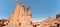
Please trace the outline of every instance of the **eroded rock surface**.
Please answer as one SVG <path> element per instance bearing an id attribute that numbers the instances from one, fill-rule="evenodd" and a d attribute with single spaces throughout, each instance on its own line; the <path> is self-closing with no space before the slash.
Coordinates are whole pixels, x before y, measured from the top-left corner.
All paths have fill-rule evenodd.
<path id="1" fill-rule="evenodd" d="M 23 4 L 19 2 L 17 5 L 15 10 L 11 16 L 9 20 L 10 21 L 8 25 L 9 25 L 13 24 L 13 26 L 16 25 L 14 26 L 18 25 L 20 27 L 20 26 L 24 26 L 25 27 L 25 25 L 28 26 L 29 25 L 30 27 L 32 20 L 32 15 L 30 14 L 32 14 L 30 10 L 30 6 L 28 6 L 27 11 L 26 13 L 26 11 Z"/>
<path id="2" fill-rule="evenodd" d="M 60 14 L 58 14 L 57 13 L 56 18 L 49 17 L 45 20 L 41 22 L 32 22 L 32 13 L 30 9 L 30 6 L 26 7 L 28 8 L 26 10 L 25 7 L 20 1 L 16 6 L 15 10 L 9 18 L 9 20 L 0 20 L 0 27 L 60 27 Z"/>

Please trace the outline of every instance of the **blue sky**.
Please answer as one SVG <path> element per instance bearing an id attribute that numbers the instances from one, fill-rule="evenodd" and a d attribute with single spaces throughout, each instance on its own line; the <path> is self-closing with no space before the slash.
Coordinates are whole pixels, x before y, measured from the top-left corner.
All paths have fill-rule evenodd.
<path id="1" fill-rule="evenodd" d="M 14 10 L 18 2 L 22 2 L 25 6 L 25 9 L 29 4 L 31 6 L 32 16 L 32 21 L 35 22 L 41 21 L 46 19 L 48 17 L 55 17 L 55 15 L 60 13 L 60 0 L 0 0 L 0 19 L 8 19 Z"/>

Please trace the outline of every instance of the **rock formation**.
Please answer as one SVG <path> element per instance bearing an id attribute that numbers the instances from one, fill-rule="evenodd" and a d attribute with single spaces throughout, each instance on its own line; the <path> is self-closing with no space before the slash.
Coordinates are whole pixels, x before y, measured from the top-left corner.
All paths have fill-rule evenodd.
<path id="1" fill-rule="evenodd" d="M 0 21 L 0 27 L 2 27 L 8 25 L 9 20 L 5 20 L 3 19 L 1 20 Z"/>
<path id="2" fill-rule="evenodd" d="M 32 22 L 32 13 L 30 9 L 30 6 L 26 7 L 28 8 L 26 10 L 24 6 L 20 1 L 16 6 L 15 10 L 10 17 L 9 20 L 0 20 L 0 27 L 60 27 L 60 14 L 58 14 L 57 13 L 56 18 L 54 18 L 50 17 L 45 20 L 41 22 Z"/>
<path id="3" fill-rule="evenodd" d="M 58 27 L 60 26 L 60 22 L 55 18 L 50 17 L 45 20 L 41 22 L 35 23 L 34 24 L 35 27 Z M 35 26 L 35 25 L 36 25 L 37 26 Z"/>
<path id="4" fill-rule="evenodd" d="M 20 2 L 19 2 L 16 7 L 15 10 L 10 17 L 8 21 L 8 25 L 3 26 L 6 27 L 32 27 L 32 12 L 30 11 L 30 7 L 29 5 L 25 11 L 25 9 L 24 5 Z M 0 22 L 1 24 L 4 23 L 5 24 L 7 22 L 2 21 Z M 26 10 L 27 10 L 27 11 L 26 12 Z M 1 22 L 2 22 L 3 23 L 1 23 Z"/>
<path id="5" fill-rule="evenodd" d="M 23 4 L 19 2 L 17 5 L 15 10 L 11 16 L 9 20 L 9 24 L 8 25 L 12 23 L 17 25 L 21 27 L 22 26 L 26 27 L 24 26 L 27 25 L 25 26 L 29 25 L 29 27 L 32 23 L 32 17 L 30 9 L 30 5 L 29 7 L 28 5 L 27 12 L 26 11 Z"/>
<path id="6" fill-rule="evenodd" d="M 60 21 L 60 14 L 57 14 L 56 17 L 57 20 Z"/>

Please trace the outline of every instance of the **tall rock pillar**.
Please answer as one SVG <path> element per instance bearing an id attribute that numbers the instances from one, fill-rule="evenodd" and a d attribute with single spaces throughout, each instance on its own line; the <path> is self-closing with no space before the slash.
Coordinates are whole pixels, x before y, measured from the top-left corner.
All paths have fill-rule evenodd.
<path id="1" fill-rule="evenodd" d="M 10 18 L 10 22 L 15 22 L 13 23 L 19 22 L 19 18 L 21 21 L 22 15 L 22 13 L 24 8 L 23 4 L 19 2 L 16 7 L 15 11 L 13 13 Z"/>
<path id="2" fill-rule="evenodd" d="M 19 2 L 17 5 L 15 10 L 11 16 L 9 20 L 9 25 L 12 24 L 15 26 L 17 25 L 21 27 L 25 26 L 23 27 L 27 26 L 28 26 L 28 27 L 32 25 L 30 25 L 32 22 L 32 14 L 30 10 L 30 6 L 28 6 L 27 11 L 25 9 L 23 4 Z"/>

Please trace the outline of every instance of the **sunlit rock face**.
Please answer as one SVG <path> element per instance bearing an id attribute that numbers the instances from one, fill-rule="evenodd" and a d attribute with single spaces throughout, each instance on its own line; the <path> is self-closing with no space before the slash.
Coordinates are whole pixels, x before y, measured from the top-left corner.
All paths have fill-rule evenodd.
<path id="1" fill-rule="evenodd" d="M 28 8 L 26 10 L 24 6 L 20 1 L 16 6 L 15 10 L 9 18 L 9 20 L 5 21 L 6 20 L 2 21 L 4 20 L 0 21 L 0 26 L 3 27 L 33 27 L 32 24 L 32 12 L 30 10 L 30 6 L 26 7 Z M 4 24 L 4 26 L 1 25 Z"/>
<path id="2" fill-rule="evenodd" d="M 12 14 L 9 20 L 9 22 L 8 26 L 13 24 L 13 26 L 16 25 L 20 26 L 24 26 L 25 27 L 25 25 L 28 26 L 28 25 L 31 26 L 32 22 L 32 16 L 31 18 L 32 14 L 30 10 L 30 6 L 27 7 L 27 13 L 26 11 L 23 4 L 19 2 L 17 5 L 15 10 Z"/>
<path id="3" fill-rule="evenodd" d="M 30 6 L 26 7 L 28 8 L 26 10 L 24 6 L 20 1 L 16 6 L 15 10 L 9 18 L 9 20 L 0 20 L 0 27 L 60 27 L 60 14 L 58 14 L 57 13 L 56 18 L 49 17 L 45 20 L 41 22 L 32 22 L 32 13 L 30 9 Z"/>
<path id="4" fill-rule="evenodd" d="M 37 27 L 50 27 L 49 23 L 43 22 L 41 22 L 40 25 L 35 26 Z"/>
<path id="5" fill-rule="evenodd" d="M 33 26 L 34 27 L 59 27 L 60 26 L 60 22 L 55 18 L 49 17 L 47 19 L 41 22 L 37 22 L 32 24 Z"/>

